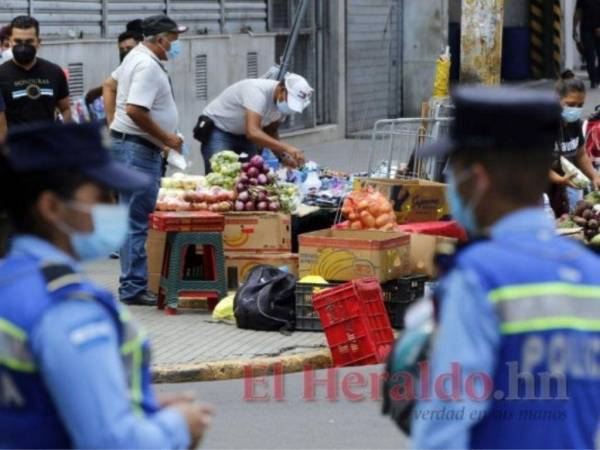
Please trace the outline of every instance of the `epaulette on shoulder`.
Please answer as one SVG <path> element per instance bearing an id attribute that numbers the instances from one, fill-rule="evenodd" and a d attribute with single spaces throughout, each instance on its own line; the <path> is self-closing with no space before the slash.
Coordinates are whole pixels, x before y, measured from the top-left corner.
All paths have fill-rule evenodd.
<path id="1" fill-rule="evenodd" d="M 58 264 L 42 264 L 41 271 L 45 280 L 48 292 L 52 293 L 67 286 L 80 284 L 82 281 L 81 275 L 68 265 Z"/>

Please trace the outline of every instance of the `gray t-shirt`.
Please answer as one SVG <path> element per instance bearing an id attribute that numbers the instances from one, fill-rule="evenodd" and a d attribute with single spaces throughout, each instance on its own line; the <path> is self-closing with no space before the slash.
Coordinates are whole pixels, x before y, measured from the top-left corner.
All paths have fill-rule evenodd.
<path id="1" fill-rule="evenodd" d="M 262 128 L 266 127 L 271 124 L 282 120 L 285 116 L 280 113 L 274 100 L 274 92 L 279 82 L 273 80 L 257 79 L 247 79 L 234 84 L 224 91 L 204 109 L 203 114 L 213 120 L 217 128 L 236 135 L 246 135 L 245 116 L 247 110 L 255 112 L 262 117 Z"/>
<path id="2" fill-rule="evenodd" d="M 112 76 L 118 83 L 115 117 L 110 129 L 123 133 L 141 136 L 162 147 L 163 144 L 140 129 L 126 113 L 126 105 L 130 104 L 140 106 L 149 110 L 151 118 L 165 131 L 172 133 L 177 132 L 178 122 L 178 114 L 167 72 L 158 58 L 141 42 L 127 56 L 121 65 L 113 72 Z"/>

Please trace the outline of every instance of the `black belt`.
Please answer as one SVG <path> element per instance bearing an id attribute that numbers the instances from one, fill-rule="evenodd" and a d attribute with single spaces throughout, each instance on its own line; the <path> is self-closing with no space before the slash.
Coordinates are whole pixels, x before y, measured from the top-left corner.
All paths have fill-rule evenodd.
<path id="1" fill-rule="evenodd" d="M 148 140 L 140 136 L 123 133 L 113 130 L 111 130 L 110 133 L 111 137 L 118 139 L 135 143 L 146 147 L 150 149 L 155 151 L 162 152 L 161 148 Z"/>

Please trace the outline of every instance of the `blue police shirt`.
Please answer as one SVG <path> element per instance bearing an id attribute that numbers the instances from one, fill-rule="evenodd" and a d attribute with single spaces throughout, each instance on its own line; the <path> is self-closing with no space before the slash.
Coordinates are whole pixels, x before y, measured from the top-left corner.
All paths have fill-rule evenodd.
<path id="1" fill-rule="evenodd" d="M 462 399 L 458 401 L 445 401 L 436 397 L 434 386 L 436 378 L 451 371 L 451 364 L 456 362 L 460 363 L 463 381 L 466 374 L 478 372 L 492 375 L 496 367 L 501 338 L 497 315 L 482 289 L 475 274 L 469 271 L 454 269 L 445 281 L 441 308 L 440 323 L 432 354 L 430 383 L 431 400 L 420 400 L 417 404 L 412 416 L 412 447 L 416 449 L 430 449 L 469 448 L 471 430 L 480 420 L 490 408 L 492 399 L 481 401 L 469 400 L 461 387 Z M 519 234 L 522 238 L 536 240 L 555 233 L 554 225 L 543 209 L 534 208 L 521 210 L 511 214 L 501 220 L 491 228 L 491 237 Z M 482 385 L 475 383 L 478 392 L 482 392 Z M 449 382 L 445 390 L 450 394 Z"/>
<path id="2" fill-rule="evenodd" d="M 184 449 L 190 446 L 190 437 L 185 420 L 180 413 L 173 409 L 164 409 L 151 416 L 144 417 L 135 414 L 129 401 L 122 362 L 119 352 L 117 331 L 111 318 L 101 305 L 90 302 L 69 301 L 52 308 L 44 317 L 31 336 L 31 346 L 48 390 L 76 448 L 103 448 Z M 30 236 L 21 236 L 13 240 L 11 253 L 29 255 L 43 261 L 69 265 L 79 271 L 76 261 L 44 240 Z"/>

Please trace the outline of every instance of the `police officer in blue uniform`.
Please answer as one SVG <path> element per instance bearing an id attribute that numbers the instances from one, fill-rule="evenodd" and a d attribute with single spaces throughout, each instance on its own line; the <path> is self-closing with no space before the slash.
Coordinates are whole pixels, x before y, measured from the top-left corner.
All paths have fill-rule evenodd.
<path id="1" fill-rule="evenodd" d="M 148 181 L 145 176 L 111 160 L 97 125 L 72 125 L 42 124 L 11 132 L 0 156 L 0 201 L 7 210 L 16 234 L 9 255 L 0 265 L 0 448 L 143 448 L 178 449 L 196 447 L 210 421 L 211 409 L 205 405 L 197 404 L 188 395 L 157 399 L 151 387 L 149 344 L 143 332 L 136 327 L 128 311 L 107 292 L 92 284 L 81 271 L 80 262 L 108 256 L 125 239 L 128 223 L 128 209 L 110 202 L 111 190 L 131 192 L 144 187 Z"/>
<path id="2" fill-rule="evenodd" d="M 454 96 L 456 115 L 449 139 L 423 151 L 425 155 L 450 155 L 451 161 L 448 177 L 448 199 L 453 216 L 464 225 L 472 236 L 480 238 L 456 254 L 450 269 L 440 282 L 438 293 L 440 321 L 432 352 L 429 375 L 424 385 L 429 391 L 422 391 L 412 417 L 412 444 L 414 448 L 592 448 L 599 443 L 600 419 L 600 259 L 579 243 L 556 236 L 554 225 L 540 205 L 551 165 L 555 127 L 560 122 L 561 109 L 556 98 L 550 93 L 502 88 L 462 88 Z"/>

